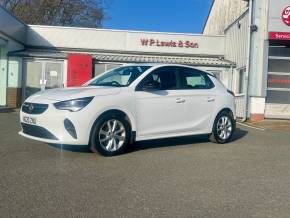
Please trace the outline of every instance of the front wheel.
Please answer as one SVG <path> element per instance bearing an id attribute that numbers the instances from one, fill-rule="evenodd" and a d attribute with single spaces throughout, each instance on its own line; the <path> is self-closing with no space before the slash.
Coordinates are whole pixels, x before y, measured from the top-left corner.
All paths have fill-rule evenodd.
<path id="1" fill-rule="evenodd" d="M 235 129 L 235 122 L 232 113 L 224 111 L 220 113 L 219 113 L 216 118 L 213 127 L 212 132 L 210 136 L 210 140 L 215 143 L 223 144 L 228 142 L 231 138 Z"/>
<path id="2" fill-rule="evenodd" d="M 90 143 L 91 143 L 91 150 L 94 152 L 98 152 L 105 156 L 112 156 L 120 154 L 124 152 L 128 145 L 130 140 L 130 125 L 127 120 L 120 116 L 113 114 L 108 114 L 98 119 L 93 128 L 92 131 Z"/>

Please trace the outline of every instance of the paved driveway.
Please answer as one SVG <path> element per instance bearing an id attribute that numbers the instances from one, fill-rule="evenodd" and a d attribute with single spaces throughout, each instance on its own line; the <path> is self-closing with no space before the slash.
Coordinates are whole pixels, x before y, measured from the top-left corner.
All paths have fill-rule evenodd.
<path id="1" fill-rule="evenodd" d="M 238 130 L 232 143 L 223 145 L 212 144 L 203 137 L 190 137 L 178 139 L 151 141 L 138 143 L 139 147 L 127 154 L 111 158 L 106 158 L 89 152 L 86 147 L 67 147 L 63 148 L 29 140 L 18 136 L 18 115 L 15 111 L 10 113 L 0 113 L 0 217 L 136 217 L 264 217 L 290 217 L 290 134 L 286 132 L 268 130 L 264 131 L 250 129 L 243 127 Z"/>

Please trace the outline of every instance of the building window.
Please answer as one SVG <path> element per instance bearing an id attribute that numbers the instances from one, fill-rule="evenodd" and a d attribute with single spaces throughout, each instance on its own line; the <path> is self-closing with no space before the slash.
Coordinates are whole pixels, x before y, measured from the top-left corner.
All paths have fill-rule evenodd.
<path id="1" fill-rule="evenodd" d="M 218 80 L 221 80 L 221 72 L 220 71 L 217 71 L 213 72 L 213 73 Z"/>
<path id="2" fill-rule="evenodd" d="M 122 66 L 122 64 L 106 64 L 106 71 L 116 68 L 120 66 Z"/>
<path id="3" fill-rule="evenodd" d="M 242 68 L 244 69 L 240 69 L 238 72 L 237 85 L 237 94 L 243 94 L 245 90 L 245 78 L 246 68 Z"/>
<path id="4" fill-rule="evenodd" d="M 106 64 L 102 64 L 98 63 L 99 64 L 95 64 L 94 67 L 94 74 L 93 75 L 94 77 L 97 76 L 106 71 Z"/>
<path id="5" fill-rule="evenodd" d="M 221 80 L 221 71 L 214 71 L 208 70 L 206 71 L 212 74 L 219 80 Z"/>
<path id="6" fill-rule="evenodd" d="M 94 77 L 99 75 L 103 73 L 104 72 L 105 72 L 114 68 L 116 68 L 123 65 L 123 64 L 107 63 L 96 63 L 94 66 Z"/>

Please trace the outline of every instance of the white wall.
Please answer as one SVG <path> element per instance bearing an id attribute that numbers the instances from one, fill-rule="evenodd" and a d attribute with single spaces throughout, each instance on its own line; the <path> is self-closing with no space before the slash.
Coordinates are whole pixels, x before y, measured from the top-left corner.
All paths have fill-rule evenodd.
<path id="1" fill-rule="evenodd" d="M 239 87 L 240 83 L 240 79 L 244 79 L 245 78 L 240 78 L 239 71 L 247 66 L 248 47 L 247 46 L 249 31 L 249 13 L 247 12 L 237 20 L 233 23 L 225 30 L 226 38 L 226 46 L 225 59 L 229 60 L 235 63 L 236 63 L 236 68 L 233 72 L 231 84 L 231 88 L 237 95 Z M 244 82 L 246 81 L 241 81 Z"/>
<path id="2" fill-rule="evenodd" d="M 247 4 L 245 1 L 239 0 L 214 0 L 208 19 L 203 32 L 205 34 L 223 34 L 225 29 L 241 15 L 247 10 Z"/>
<path id="3" fill-rule="evenodd" d="M 106 30 L 100 29 L 78 28 L 43 26 L 38 26 L 30 25 L 27 34 L 27 44 L 31 46 L 37 46 L 50 47 L 83 49 L 108 50 L 131 52 L 169 53 L 174 54 L 206 55 L 224 56 L 225 51 L 225 36 L 209 36 L 189 34 L 161 33 L 128 31 Z M 151 39 L 168 42 L 169 41 L 179 42 L 180 40 L 184 42 L 189 41 L 193 43 L 198 43 L 198 48 L 173 47 L 151 46 L 142 46 L 141 39 Z"/>
<path id="4" fill-rule="evenodd" d="M 290 26 L 286 25 L 282 20 L 282 12 L 286 7 L 290 6 L 290 1 L 288 0 L 278 0 L 280 1 L 274 0 L 268 0 L 270 1 L 269 10 L 269 31 L 278 32 L 290 32 Z"/>
<path id="5" fill-rule="evenodd" d="M 229 60 L 235 63 L 236 63 L 236 67 L 239 68 L 246 67 L 247 61 L 247 57 L 248 51 L 247 46 L 249 31 L 249 14 L 245 13 L 240 19 L 235 22 L 228 28 L 227 28 L 225 32 L 226 36 L 226 46 L 225 59 Z"/>

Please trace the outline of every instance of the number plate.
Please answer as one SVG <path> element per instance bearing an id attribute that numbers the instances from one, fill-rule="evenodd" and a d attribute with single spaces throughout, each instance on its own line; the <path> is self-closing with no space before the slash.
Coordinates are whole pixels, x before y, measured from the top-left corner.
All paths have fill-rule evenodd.
<path id="1" fill-rule="evenodd" d="M 23 122 L 27 123 L 28 124 L 32 124 L 36 125 L 36 118 L 24 116 L 23 118 Z"/>

